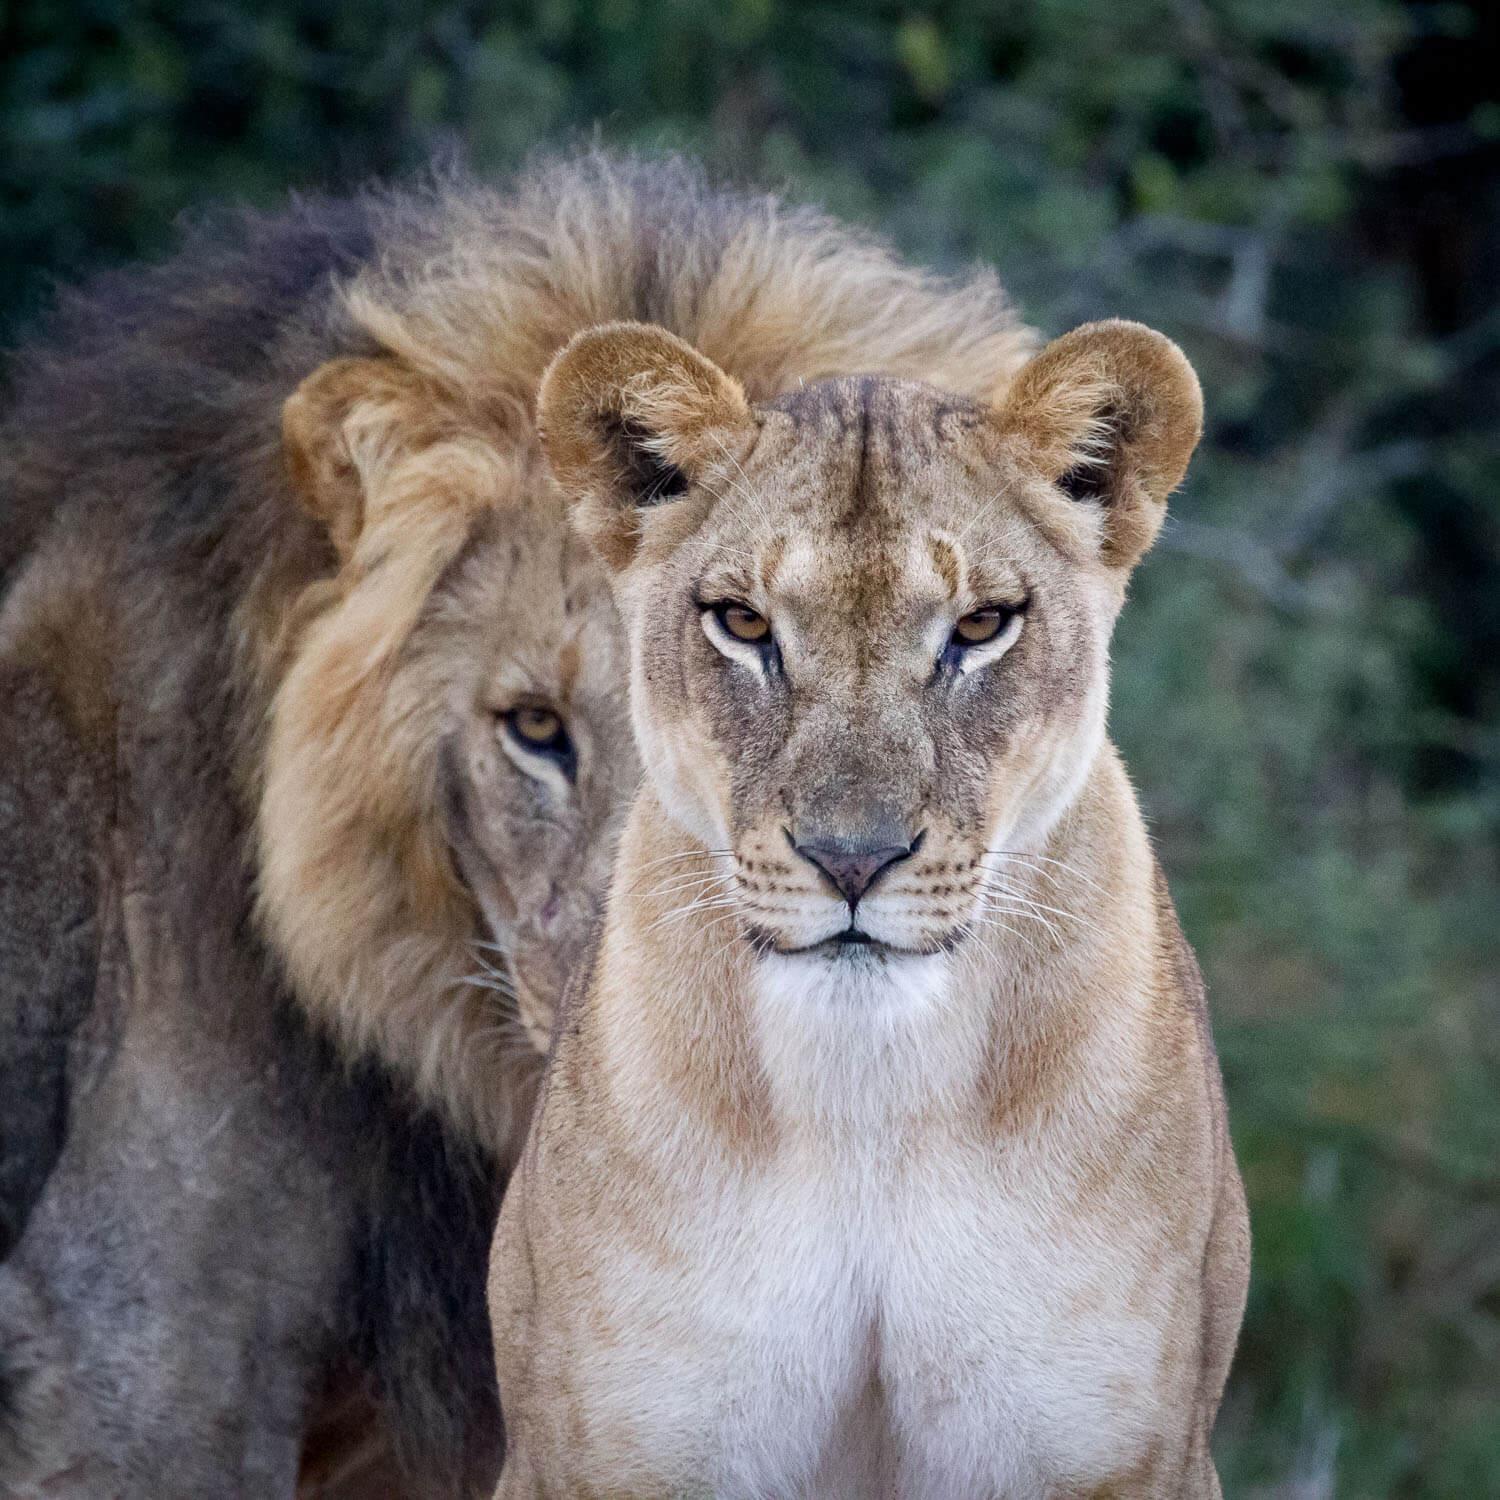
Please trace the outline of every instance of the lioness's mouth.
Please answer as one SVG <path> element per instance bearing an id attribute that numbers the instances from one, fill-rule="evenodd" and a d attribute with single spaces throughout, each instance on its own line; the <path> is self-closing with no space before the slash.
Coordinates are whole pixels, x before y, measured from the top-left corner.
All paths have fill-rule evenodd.
<path id="1" fill-rule="evenodd" d="M 907 947 L 883 941 L 860 929 L 851 926 L 826 938 L 800 946 L 784 946 L 766 929 L 757 925 L 747 925 L 744 933 L 757 955 L 781 957 L 807 957 L 824 956 L 834 960 L 845 954 L 852 959 L 857 955 L 868 955 L 873 959 L 888 959 L 928 957 L 946 945 L 931 949 Z"/>
<path id="2" fill-rule="evenodd" d="M 822 955 L 834 962 L 855 963 L 883 963 L 900 959 L 922 956 L 919 951 L 882 941 L 861 930 L 852 927 L 797 952 L 810 955 Z"/>
<path id="3" fill-rule="evenodd" d="M 825 939 L 799 947 L 788 947 L 769 945 L 763 950 L 784 957 L 806 957 L 823 956 L 834 960 L 842 956 L 868 955 L 872 958 L 879 959 L 918 956 L 918 951 L 883 942 L 858 929 L 851 928 Z"/>

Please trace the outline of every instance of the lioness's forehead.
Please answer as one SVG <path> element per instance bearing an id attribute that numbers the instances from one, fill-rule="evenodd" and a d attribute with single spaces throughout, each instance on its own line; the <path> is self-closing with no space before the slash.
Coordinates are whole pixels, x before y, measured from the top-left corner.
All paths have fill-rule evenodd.
<path id="1" fill-rule="evenodd" d="M 860 547 L 857 538 L 816 536 L 799 531 L 778 532 L 763 554 L 759 582 L 768 600 L 784 601 L 818 614 L 889 612 L 895 607 L 940 604 L 959 596 L 967 570 L 949 566 L 954 552 L 947 538 L 918 524 L 881 536 L 878 549 Z"/>
<path id="2" fill-rule="evenodd" d="M 805 387 L 766 406 L 763 435 L 742 474 L 749 492 L 728 491 L 735 535 L 728 558 L 753 567 L 752 582 L 769 598 L 801 601 L 838 612 L 906 605 L 916 609 L 979 593 L 1020 587 L 1023 556 L 1038 544 L 1024 513 L 1005 505 L 1006 478 L 998 464 L 999 446 L 987 412 L 974 402 L 918 383 L 878 378 L 850 378 Z"/>
<path id="3" fill-rule="evenodd" d="M 858 377 L 821 382 L 789 393 L 767 406 L 776 457 L 801 463 L 821 480 L 816 497 L 823 521 L 847 528 L 901 519 L 901 480 L 934 479 L 944 467 L 961 467 L 976 456 L 988 417 L 981 407 L 970 400 L 915 382 L 873 377 Z"/>

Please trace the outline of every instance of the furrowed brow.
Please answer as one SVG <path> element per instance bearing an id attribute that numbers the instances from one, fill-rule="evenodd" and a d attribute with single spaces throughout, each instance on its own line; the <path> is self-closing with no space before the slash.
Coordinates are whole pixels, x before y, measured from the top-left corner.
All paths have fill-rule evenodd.
<path id="1" fill-rule="evenodd" d="M 949 598 L 956 598 L 962 589 L 965 571 L 960 553 L 947 538 L 930 534 L 927 540 L 929 554 L 935 570 L 943 582 Z"/>

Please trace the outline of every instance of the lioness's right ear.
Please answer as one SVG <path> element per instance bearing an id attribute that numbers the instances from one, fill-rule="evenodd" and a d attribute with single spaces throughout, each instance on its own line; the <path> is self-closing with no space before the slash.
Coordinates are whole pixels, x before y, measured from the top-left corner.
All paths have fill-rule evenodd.
<path id="1" fill-rule="evenodd" d="M 660 327 L 620 322 L 580 332 L 554 359 L 543 377 L 538 394 L 538 424 L 546 457 L 574 512 L 575 523 L 611 567 L 624 568 L 635 554 L 644 512 L 684 494 L 699 467 L 732 451 L 753 420 L 741 385 L 684 341 Z"/>
<path id="2" fill-rule="evenodd" d="M 282 415 L 283 446 L 294 490 L 304 507 L 325 526 L 341 562 L 351 556 L 365 524 L 365 502 L 371 459 L 381 451 L 388 451 L 396 434 L 411 425 L 413 416 L 429 408 L 414 373 L 389 358 L 342 358 L 326 362 L 305 379 L 284 403 Z"/>

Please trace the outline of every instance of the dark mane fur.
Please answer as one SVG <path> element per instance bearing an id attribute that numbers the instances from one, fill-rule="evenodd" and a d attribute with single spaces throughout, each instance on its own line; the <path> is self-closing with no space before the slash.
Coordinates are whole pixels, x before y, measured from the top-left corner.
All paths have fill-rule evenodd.
<path id="1" fill-rule="evenodd" d="M 187 230 L 180 252 L 161 265 L 108 272 L 60 296 L 59 303 L 9 365 L 0 523 L 0 564 L 14 563 L 66 501 L 94 488 L 113 465 L 148 465 L 163 481 L 187 486 L 205 458 L 248 420 L 263 443 L 272 437 L 288 375 L 357 342 L 334 315 L 334 278 L 350 276 L 375 251 L 369 201 L 307 198 L 280 214 L 222 211 Z M 156 536 L 174 524 L 201 527 L 205 518 L 157 488 L 117 496 L 122 520 Z"/>

